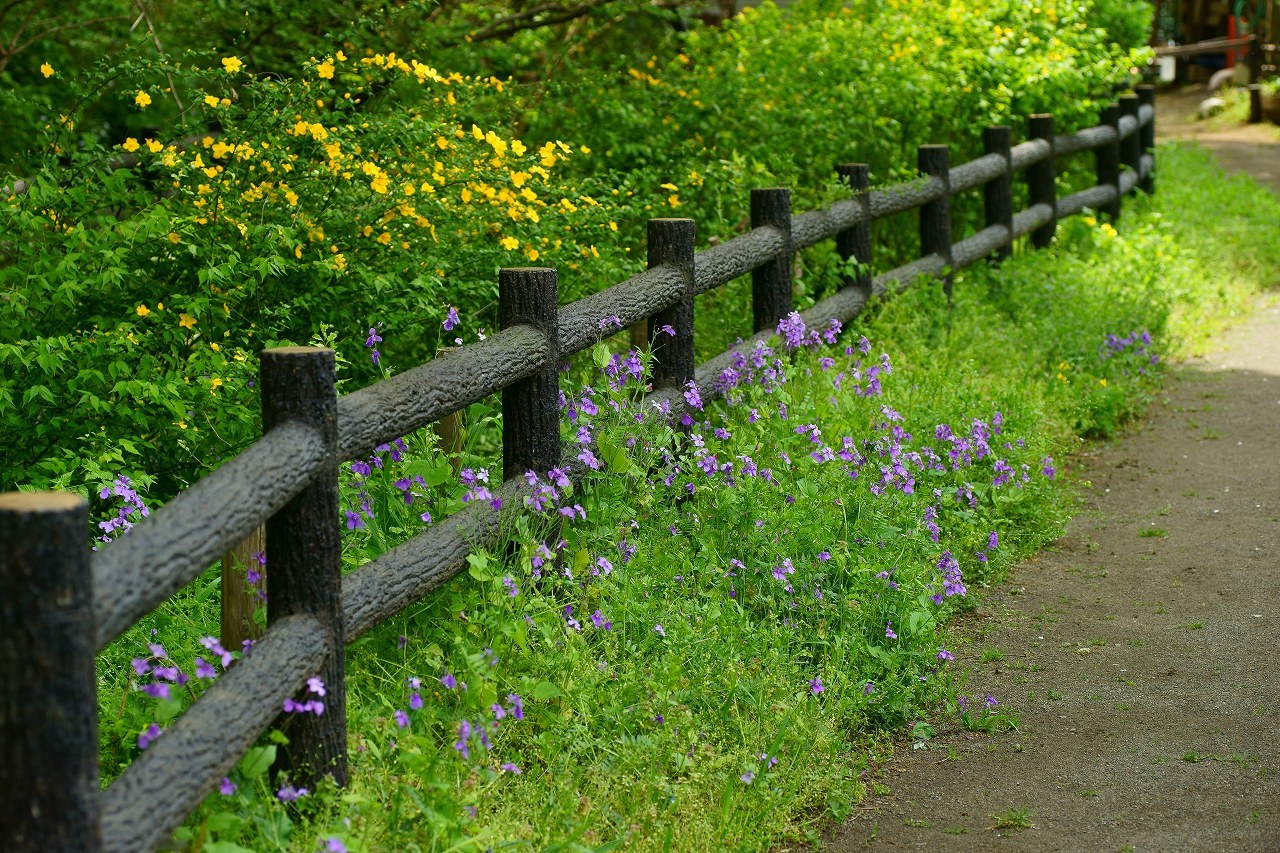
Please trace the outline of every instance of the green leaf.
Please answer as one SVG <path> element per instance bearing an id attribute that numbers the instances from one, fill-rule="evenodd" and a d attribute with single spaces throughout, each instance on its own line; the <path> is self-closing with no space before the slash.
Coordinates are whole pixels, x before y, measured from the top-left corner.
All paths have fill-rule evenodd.
<path id="1" fill-rule="evenodd" d="M 602 342 L 595 345 L 592 351 L 593 362 L 600 368 L 603 369 L 611 363 L 612 355 L 607 345 Z"/>
<path id="2" fill-rule="evenodd" d="M 247 780 L 256 778 L 268 770 L 275 760 L 276 754 L 276 745 L 251 748 L 240 761 L 238 767 L 240 774 Z"/>
<path id="3" fill-rule="evenodd" d="M 542 681 L 532 690 L 532 695 L 535 699 L 544 701 L 561 696 L 561 690 L 554 684 L 548 681 Z"/>

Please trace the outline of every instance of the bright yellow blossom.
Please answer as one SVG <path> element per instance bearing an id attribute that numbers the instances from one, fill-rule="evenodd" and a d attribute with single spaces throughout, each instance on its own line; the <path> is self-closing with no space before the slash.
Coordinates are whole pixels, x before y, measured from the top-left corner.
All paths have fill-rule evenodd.
<path id="1" fill-rule="evenodd" d="M 333 79 L 335 69 L 332 60 L 325 59 L 317 68 L 316 71 L 318 76 L 323 79 Z"/>
<path id="2" fill-rule="evenodd" d="M 163 150 L 163 144 L 150 138 L 149 138 L 144 141 L 146 146 L 151 153 L 157 153 Z"/>
<path id="3" fill-rule="evenodd" d="M 237 56 L 222 58 L 221 63 L 225 70 L 229 74 L 233 74 L 239 71 L 243 68 L 243 63 Z"/>
<path id="4" fill-rule="evenodd" d="M 197 321 L 194 317 L 185 313 L 180 313 L 179 325 L 184 328 L 191 329 L 195 327 Z"/>
<path id="5" fill-rule="evenodd" d="M 216 96 L 212 95 L 206 95 L 204 99 L 203 99 L 207 106 L 211 108 L 216 108 L 219 104 L 219 100 Z"/>
<path id="6" fill-rule="evenodd" d="M 135 102 L 139 108 L 144 108 L 151 104 L 152 100 L 150 96 L 145 91 L 138 91 L 135 98 Z"/>
<path id="7" fill-rule="evenodd" d="M 141 147 L 136 138 L 129 136 L 121 146 L 126 151 L 131 153 L 136 151 Z"/>
<path id="8" fill-rule="evenodd" d="M 141 317 L 146 317 L 151 313 L 149 308 L 144 304 L 140 304 L 136 309 L 137 315 Z"/>
<path id="9" fill-rule="evenodd" d="M 217 388 L 223 385 L 223 380 L 214 376 L 211 380 L 210 391 L 211 395 L 215 392 Z"/>
<path id="10" fill-rule="evenodd" d="M 49 78 L 55 74 L 55 69 L 48 63 L 46 62 L 41 65 L 39 70 L 45 78 Z"/>
<path id="11" fill-rule="evenodd" d="M 500 240 L 500 244 L 505 250 L 512 251 L 518 248 L 520 244 L 518 239 L 509 236 L 505 236 Z"/>

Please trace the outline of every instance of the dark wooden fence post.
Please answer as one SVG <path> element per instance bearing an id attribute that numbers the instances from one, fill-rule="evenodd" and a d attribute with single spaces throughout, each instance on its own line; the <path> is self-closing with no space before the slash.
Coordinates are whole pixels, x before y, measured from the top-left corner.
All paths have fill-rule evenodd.
<path id="1" fill-rule="evenodd" d="M 1155 114 L 1156 90 L 1154 85 L 1144 84 L 1137 87 L 1140 106 L 1149 106 L 1152 110 L 1152 120 L 1140 128 L 1140 144 L 1141 154 L 1151 154 L 1154 158 L 1155 140 Z M 1150 194 L 1155 192 L 1154 160 L 1151 169 L 1143 178 L 1140 184 L 1143 191 Z"/>
<path id="2" fill-rule="evenodd" d="M 1261 123 L 1263 119 L 1262 110 L 1262 88 L 1260 84 L 1254 83 L 1248 86 L 1250 102 L 1250 109 L 1248 123 L 1253 124 Z"/>
<path id="3" fill-rule="evenodd" d="M 943 279 L 944 290 L 949 300 L 952 290 L 953 272 L 950 268 L 953 262 L 950 204 L 949 148 L 945 145 L 921 145 L 918 150 L 918 168 L 922 173 L 940 179 L 944 189 L 940 198 L 920 207 L 919 227 L 920 235 L 920 252 L 922 257 L 934 254 L 940 255 L 949 267 Z"/>
<path id="4" fill-rule="evenodd" d="M 1136 177 L 1140 176 L 1141 170 L 1141 128 L 1136 126 L 1135 131 L 1121 142 L 1120 149 L 1121 164 L 1125 167 L 1132 170 Z M 1123 94 L 1119 100 L 1119 107 L 1121 115 L 1131 117 L 1138 123 L 1140 102 L 1138 94 Z"/>
<path id="5" fill-rule="evenodd" d="M 1010 257 L 1012 251 L 1013 229 L 1013 174 L 1011 154 L 1012 133 L 1010 126 L 990 126 L 983 129 L 984 154 L 995 154 L 1004 158 L 1006 171 L 1000 176 L 984 185 L 984 215 L 986 227 L 1002 226 L 1008 229 L 1008 242 L 996 250 L 992 260 L 997 263 Z"/>
<path id="6" fill-rule="evenodd" d="M 267 582 L 269 622 L 294 614 L 309 614 L 317 618 L 327 631 L 328 654 L 318 674 L 326 686 L 323 700 L 301 688 L 296 697 L 299 701 L 318 700 L 324 702 L 324 714 L 298 713 L 284 715 L 280 723 L 290 742 L 278 753 L 272 772 L 278 776 L 287 774 L 290 785 L 312 787 L 321 776 L 329 775 L 341 787 L 348 781 L 344 654 L 345 632 L 342 619 L 335 366 L 334 351 L 325 348 L 285 347 L 263 350 L 260 361 L 263 431 L 293 420 L 315 427 L 326 443 L 326 458 L 311 483 L 267 521 Z"/>
<path id="7" fill-rule="evenodd" d="M 856 163 L 836 165 L 836 170 L 839 176 L 849 188 L 862 209 L 863 217 L 862 222 L 836 234 L 836 246 L 839 257 L 844 261 L 854 260 L 860 265 L 855 274 L 842 278 L 842 287 L 856 286 L 868 300 L 872 293 L 872 279 L 871 212 L 868 194 L 869 186 L 869 165 Z"/>
<path id="8" fill-rule="evenodd" d="M 649 324 L 649 344 L 653 359 L 651 371 L 654 387 L 681 386 L 694 378 L 695 363 L 694 338 L 694 253 L 696 237 L 696 225 L 693 219 L 651 219 L 648 224 L 648 268 L 668 264 L 679 270 L 684 280 L 684 295 L 679 302 L 654 316 Z M 663 330 L 667 326 L 675 331 L 674 337 Z"/>
<path id="9" fill-rule="evenodd" d="M 783 233 L 783 249 L 776 258 L 756 268 L 752 273 L 753 317 L 753 331 L 775 330 L 778 322 L 793 310 L 792 289 L 792 264 L 793 248 L 791 232 L 791 204 L 790 189 L 785 188 L 752 189 L 750 197 L 751 221 L 752 229 L 770 225 Z"/>
<path id="10" fill-rule="evenodd" d="M 0 837 L 8 851 L 97 851 L 102 849 L 98 760 L 95 632 L 88 544 L 89 522 L 85 499 L 66 493 L 10 493 L 0 495 L 0 626 L 0 751 Z"/>
<path id="11" fill-rule="evenodd" d="M 1112 127 L 1115 132 L 1115 139 L 1098 147 L 1096 151 L 1097 177 L 1099 186 L 1113 186 L 1116 190 L 1116 197 L 1114 201 L 1103 206 L 1101 212 L 1107 214 L 1113 223 L 1119 219 L 1121 212 L 1121 203 L 1119 191 L 1120 158 L 1119 123 L 1120 110 L 1118 104 L 1111 104 L 1102 109 L 1100 119 L 1100 125 Z"/>
<path id="12" fill-rule="evenodd" d="M 558 275 L 554 268 L 504 268 L 499 271 L 499 303 L 501 328 L 522 324 L 532 326 L 546 336 L 550 349 L 548 361 L 536 374 L 505 387 L 502 392 L 503 430 L 503 480 L 510 480 L 530 470 L 544 472 L 560 464 L 560 416 L 558 406 L 560 360 L 558 346 Z"/>
<path id="13" fill-rule="evenodd" d="M 1034 114 L 1029 117 L 1028 138 L 1044 140 L 1050 146 L 1050 154 L 1045 159 L 1030 166 L 1026 169 L 1030 205 L 1047 204 L 1050 210 L 1050 218 L 1046 224 L 1034 230 L 1031 234 L 1031 241 L 1034 248 L 1045 248 L 1051 244 L 1056 234 L 1056 170 L 1054 152 L 1054 123 L 1052 114 Z"/>

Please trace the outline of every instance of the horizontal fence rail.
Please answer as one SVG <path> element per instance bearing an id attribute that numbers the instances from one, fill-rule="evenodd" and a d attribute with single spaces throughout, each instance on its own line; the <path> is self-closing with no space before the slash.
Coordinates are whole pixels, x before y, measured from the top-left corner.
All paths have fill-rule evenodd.
<path id="1" fill-rule="evenodd" d="M 0 786 L 11 793 L 0 807 L 7 849 L 136 851 L 158 849 L 262 734 L 279 720 L 283 701 L 300 697 L 307 677 L 321 673 L 328 687 L 325 715 L 293 715 L 273 770 L 301 787 L 323 775 L 347 783 L 344 646 L 465 570 L 472 549 L 496 542 L 505 512 L 520 511 L 529 490 L 519 474 L 562 464 L 578 480 L 586 469 L 562 450 L 557 402 L 560 362 L 620 330 L 648 321 L 653 364 L 651 402 L 680 413 L 687 382 L 714 396 L 738 354 L 768 339 L 791 308 L 793 257 L 801 250 L 833 238 L 841 258 L 858 263 L 837 291 L 799 314 L 810 328 L 854 320 L 873 297 L 901 291 L 923 276 L 941 276 L 949 295 L 953 272 L 986 259 L 998 263 L 1022 237 L 1038 248 L 1052 242 L 1058 220 L 1090 208 L 1117 219 L 1122 197 L 1136 188 L 1154 192 L 1154 89 L 1143 87 L 1104 110 L 1100 126 L 1055 136 L 1051 115 L 1030 116 L 1027 140 L 1013 146 L 1009 127 L 986 128 L 982 157 L 951 167 L 946 146 L 921 146 L 918 180 L 871 190 L 865 164 L 836 167 L 851 196 L 818 210 L 792 214 L 790 190 L 775 187 L 751 192 L 751 230 L 696 253 L 693 220 L 650 221 L 647 271 L 568 305 L 557 306 L 555 270 L 511 269 L 499 274 L 501 332 L 341 398 L 335 396 L 332 351 L 310 348 L 264 350 L 262 362 L 264 437 L 144 520 L 128 535 L 90 557 L 82 542 L 88 512 L 83 498 L 49 493 L 0 495 L 0 603 L 8 630 L 0 634 L 0 681 L 26 686 L 20 695 L 8 695 L 0 726 Z M 269 623 L 265 634 L 105 791 L 98 788 L 94 655 L 255 530 L 267 526 Z M 349 574 L 340 577 L 337 466 L 496 393 L 503 397 L 503 512 L 475 502 Z M 700 365 L 693 364 L 694 297 L 748 274 L 752 275 L 753 335 Z M 920 210 L 921 258 L 873 275 L 869 226 L 877 219 Z M 1084 151 L 1095 154 L 1098 184 L 1058 199 L 1055 179 L 1060 159 Z M 977 189 L 983 193 L 983 227 L 955 240 L 950 199 Z M 1020 173 L 1026 185 L 1027 208 L 1014 210 L 1014 177 Z M 59 761 L 43 756 L 49 742 L 59 743 Z M 675 337 L 654 333 L 670 325 Z"/>

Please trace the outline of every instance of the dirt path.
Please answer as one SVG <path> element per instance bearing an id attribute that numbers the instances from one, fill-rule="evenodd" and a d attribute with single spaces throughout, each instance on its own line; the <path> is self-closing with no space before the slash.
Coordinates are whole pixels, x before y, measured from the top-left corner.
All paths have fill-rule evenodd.
<path id="1" fill-rule="evenodd" d="M 1018 730 L 997 735 L 944 730 L 918 748 L 905 748 L 870 778 L 879 791 L 823 848 L 829 850 L 1278 851 L 1280 835 L 1280 570 L 1280 294 L 1261 298 L 1255 316 L 1224 337 L 1222 351 L 1172 369 L 1165 395 L 1142 428 L 1085 458 L 1080 476 L 1090 482 L 1081 511 L 1057 546 L 1016 569 L 970 623 L 974 636 L 958 662 L 972 667 L 968 694 L 992 694 L 1019 719 Z M 1200 140 L 1236 166 L 1265 174 L 1280 185 L 1280 138 L 1272 129 L 1248 128 L 1242 133 L 1214 131 Z"/>

